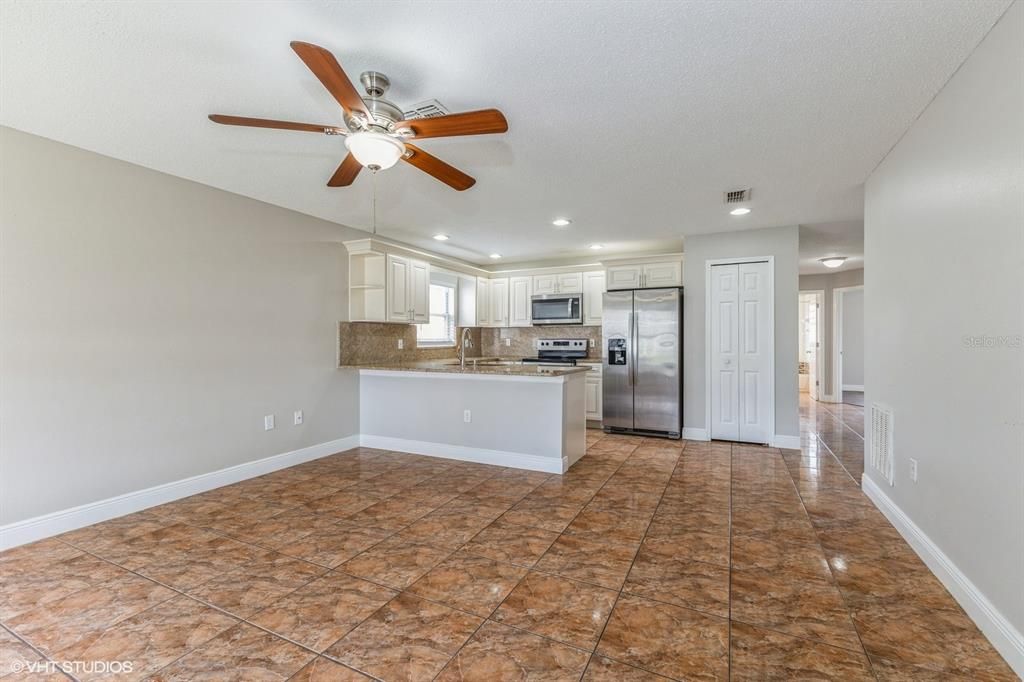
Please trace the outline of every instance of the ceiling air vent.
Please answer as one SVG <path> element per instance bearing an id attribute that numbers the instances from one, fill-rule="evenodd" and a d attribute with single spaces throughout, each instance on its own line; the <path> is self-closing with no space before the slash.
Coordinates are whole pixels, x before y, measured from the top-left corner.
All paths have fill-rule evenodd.
<path id="1" fill-rule="evenodd" d="M 739 189 L 735 189 L 724 192 L 724 204 L 731 204 L 748 202 L 750 200 L 751 192 L 751 188 L 743 188 Z"/>
<path id="2" fill-rule="evenodd" d="M 435 99 L 431 99 L 413 105 L 403 113 L 405 120 L 439 117 L 449 115 L 450 111 L 443 105 Z"/>
<path id="3" fill-rule="evenodd" d="M 869 462 L 872 467 L 881 474 L 891 486 L 894 482 L 893 435 L 893 413 L 891 408 L 873 402 L 870 411 L 870 425 Z"/>

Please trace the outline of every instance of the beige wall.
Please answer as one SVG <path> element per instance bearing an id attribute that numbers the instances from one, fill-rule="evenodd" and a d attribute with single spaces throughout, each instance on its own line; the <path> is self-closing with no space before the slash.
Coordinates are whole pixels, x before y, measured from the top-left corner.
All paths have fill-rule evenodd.
<path id="1" fill-rule="evenodd" d="M 869 178 L 865 194 L 865 258 L 870 273 L 865 282 L 866 360 L 866 404 L 882 403 L 893 409 L 895 482 L 892 487 L 869 465 L 865 474 L 924 532 L 1020 636 L 1024 629 L 1024 345 L 1024 80 L 1024 4 L 1017 0 Z M 1019 673 L 1024 675 L 1024 644 L 1009 646 L 1006 630 L 989 627 L 986 632 Z M 918 482 L 909 480 L 909 458 L 918 460 Z M 967 603 L 967 611 L 976 618 L 985 612 Z"/>
<path id="2" fill-rule="evenodd" d="M 820 371 L 822 376 L 820 388 L 822 399 L 826 396 L 834 396 L 837 401 L 841 397 L 834 394 L 832 381 L 833 365 L 833 346 L 834 342 L 833 331 L 833 290 L 838 288 L 864 285 L 864 269 L 858 269 L 828 274 L 803 275 L 799 276 L 799 288 L 800 292 L 809 291 L 824 291 L 823 302 L 823 309 L 821 319 L 824 326 L 823 337 L 823 349 L 819 356 L 821 366 Z"/>
<path id="3" fill-rule="evenodd" d="M 340 242 L 364 234 L 310 217 L 5 128 L 0 128 L 0 436 L 0 525 L 351 435 L 358 430 L 358 379 L 337 369 L 337 328 L 346 308 L 346 253 Z M 277 429 L 264 432 L 263 415 L 277 415 Z M 305 410 L 305 425 L 292 427 L 292 411 Z"/>

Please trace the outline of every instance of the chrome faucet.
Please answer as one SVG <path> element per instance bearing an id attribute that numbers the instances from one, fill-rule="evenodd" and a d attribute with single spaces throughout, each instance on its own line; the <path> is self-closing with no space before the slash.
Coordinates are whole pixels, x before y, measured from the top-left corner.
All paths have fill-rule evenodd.
<path id="1" fill-rule="evenodd" d="M 470 336 L 471 330 L 470 326 L 462 329 L 460 344 L 457 351 L 461 367 L 465 369 L 466 357 L 466 349 L 474 347 Z"/>

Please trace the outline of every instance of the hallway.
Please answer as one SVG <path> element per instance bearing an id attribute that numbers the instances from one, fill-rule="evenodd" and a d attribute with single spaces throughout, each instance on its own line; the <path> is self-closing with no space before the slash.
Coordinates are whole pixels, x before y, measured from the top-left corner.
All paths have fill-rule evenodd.
<path id="1" fill-rule="evenodd" d="M 805 393 L 800 393 L 801 443 L 804 458 L 818 458 L 829 461 L 831 454 L 858 484 L 864 469 L 864 407 L 855 405 L 840 403 L 826 403 L 813 400 Z"/>

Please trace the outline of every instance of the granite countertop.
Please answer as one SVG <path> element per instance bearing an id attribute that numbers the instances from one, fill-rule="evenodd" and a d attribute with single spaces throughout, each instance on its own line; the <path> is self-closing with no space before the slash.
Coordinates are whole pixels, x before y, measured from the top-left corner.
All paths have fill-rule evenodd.
<path id="1" fill-rule="evenodd" d="M 340 369 L 354 369 L 415 372 L 513 376 L 542 376 L 559 377 L 567 375 L 589 372 L 591 368 L 583 366 L 560 366 L 554 367 L 493 358 L 478 358 L 476 365 L 472 364 L 472 359 L 468 359 L 465 367 L 460 366 L 456 361 L 424 361 L 412 362 L 342 365 Z"/>

